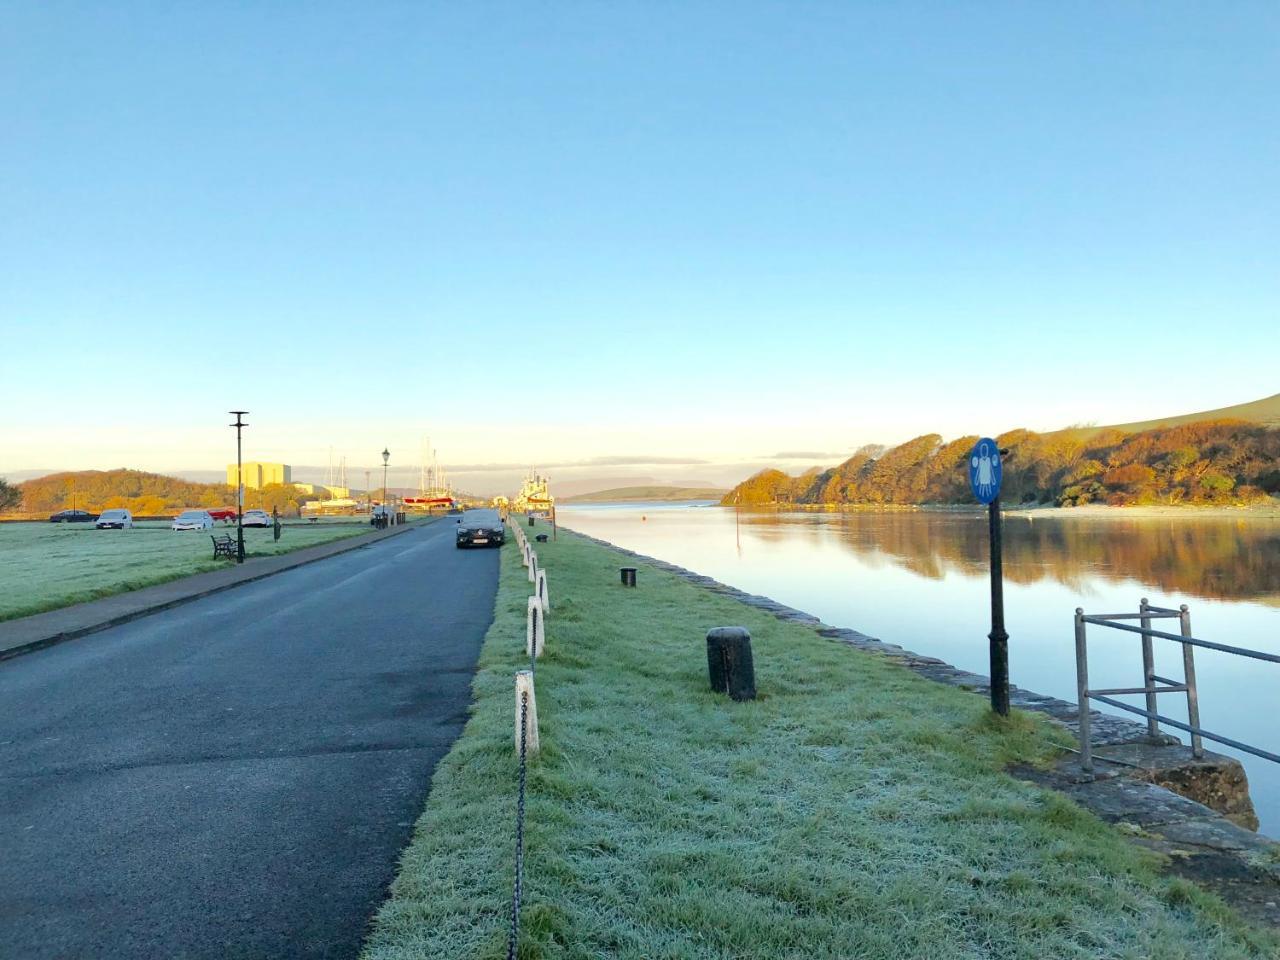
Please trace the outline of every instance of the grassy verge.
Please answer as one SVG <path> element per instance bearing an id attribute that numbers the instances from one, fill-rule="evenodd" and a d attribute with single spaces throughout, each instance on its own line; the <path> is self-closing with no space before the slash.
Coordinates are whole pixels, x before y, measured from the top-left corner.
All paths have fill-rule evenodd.
<path id="1" fill-rule="evenodd" d="M 209 533 L 219 536 L 236 530 L 219 525 L 207 533 L 170 531 L 168 523 L 140 523 L 130 530 L 94 530 L 90 524 L 0 524 L 0 582 L 6 585 L 0 593 L 0 622 L 226 567 L 227 560 L 213 560 Z M 274 540 L 270 529 L 245 529 L 247 554 L 251 557 L 270 556 L 369 532 L 368 522 L 353 521 L 342 523 L 287 523 L 278 542 Z"/>
<path id="2" fill-rule="evenodd" d="M 559 541 L 538 546 L 555 603 L 536 683 L 543 753 L 530 765 L 522 957 L 730 958 L 1234 958 L 1275 956 L 1279 944 L 1188 884 L 1159 877 L 1154 860 L 1073 804 L 1001 772 L 1011 760 L 1043 762 L 1064 740 L 1048 723 L 1024 714 L 996 724 L 978 696 L 941 686 L 643 565 L 638 591 L 618 587 L 619 554 L 563 532 Z M 513 673 L 524 666 L 525 577 L 514 545 L 505 548 L 496 617 L 481 654 L 472 719 L 437 771 L 429 802 L 366 947 L 365 960 L 504 956 L 511 888 L 516 767 L 512 741 Z M 707 690 L 704 631 L 728 623 L 752 630 L 760 700 L 737 705 Z"/>

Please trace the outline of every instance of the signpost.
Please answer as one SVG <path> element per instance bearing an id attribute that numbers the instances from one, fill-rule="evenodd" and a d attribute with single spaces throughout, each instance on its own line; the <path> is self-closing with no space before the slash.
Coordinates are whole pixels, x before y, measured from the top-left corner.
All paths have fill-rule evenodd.
<path id="1" fill-rule="evenodd" d="M 1008 636 L 1004 626 L 1002 555 L 1002 529 L 1000 509 L 1000 492 L 1002 481 L 1002 452 L 991 438 L 982 438 L 975 444 L 969 459 L 969 477 L 971 489 L 978 501 L 989 506 L 989 528 L 991 593 L 990 671 L 992 710 L 1002 716 L 1008 716 L 1009 708 Z"/>

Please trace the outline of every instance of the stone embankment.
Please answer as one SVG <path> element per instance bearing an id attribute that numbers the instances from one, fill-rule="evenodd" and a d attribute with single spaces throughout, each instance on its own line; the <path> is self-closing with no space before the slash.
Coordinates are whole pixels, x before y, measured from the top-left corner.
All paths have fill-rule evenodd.
<path id="1" fill-rule="evenodd" d="M 1016 768 L 1010 774 L 1062 792 L 1106 822 L 1115 824 L 1136 843 L 1162 855 L 1169 870 L 1209 888 L 1246 915 L 1272 926 L 1280 926 L 1280 844 L 1255 832 L 1258 825 L 1243 767 L 1233 758 L 1207 751 L 1199 760 L 1176 738 L 1162 734 L 1161 742 L 1152 743 L 1143 724 L 1091 710 L 1091 738 L 1099 771 L 1092 777 L 1082 776 L 1075 753 L 1067 753 L 1051 769 Z M 847 628 L 829 626 L 816 617 L 767 597 L 747 593 L 702 574 L 574 531 L 576 535 L 641 560 L 716 593 L 726 595 L 783 620 L 812 627 L 820 635 L 868 654 L 886 657 L 924 678 L 984 695 L 989 694 L 989 678 Z M 1013 686 L 1010 691 L 1010 704 L 1020 709 L 1042 713 L 1079 735 L 1077 704 Z"/>

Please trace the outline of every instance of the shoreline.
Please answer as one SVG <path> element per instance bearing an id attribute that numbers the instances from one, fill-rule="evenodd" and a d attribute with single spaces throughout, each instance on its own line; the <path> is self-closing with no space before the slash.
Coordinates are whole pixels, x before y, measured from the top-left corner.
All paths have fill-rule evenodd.
<path id="1" fill-rule="evenodd" d="M 1207 505 L 1147 505 L 1115 506 L 1096 504 L 1072 507 L 1041 505 L 1009 507 L 1002 511 L 1003 517 L 1044 518 L 1078 518 L 1115 520 L 1138 519 L 1224 519 L 1280 521 L 1280 500 L 1270 504 L 1257 504 L 1241 506 Z M 776 504 L 745 506 L 741 508 L 744 513 L 895 513 L 909 512 L 950 513 L 965 515 L 982 515 L 987 512 L 979 505 L 912 504 Z M 721 509 L 734 509 L 732 505 L 713 504 Z"/>

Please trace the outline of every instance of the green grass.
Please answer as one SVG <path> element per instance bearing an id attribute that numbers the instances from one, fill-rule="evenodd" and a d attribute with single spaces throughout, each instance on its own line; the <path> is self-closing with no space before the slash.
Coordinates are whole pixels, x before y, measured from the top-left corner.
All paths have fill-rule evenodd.
<path id="1" fill-rule="evenodd" d="M 1276 956 L 1280 942 L 1245 925 L 1217 901 L 1184 882 L 1162 879 L 1154 859 L 1072 803 L 1001 772 L 1012 761 L 1044 762 L 1065 740 L 1044 719 L 1024 714 L 996 723 L 980 697 L 921 679 L 887 661 L 865 655 L 641 564 L 637 591 L 618 587 L 617 567 L 636 562 L 562 531 L 559 541 L 537 546 L 555 603 L 536 683 L 543 753 L 530 765 L 522 958 L 1053 958 L 1232 958 Z M 528 665 L 522 652 L 527 584 L 514 544 L 505 549 L 495 619 L 482 651 L 472 716 L 462 736 L 437 769 L 429 801 L 366 946 L 365 960 L 504 956 L 511 890 L 516 763 L 513 747 L 513 672 Z M 737 705 L 707 690 L 704 630 L 729 623 L 752 630 L 760 700 Z"/>
<path id="2" fill-rule="evenodd" d="M 142 522 L 130 530 L 94 530 L 91 524 L 54 524 L 44 523 L 0 523 L 0 582 L 6 586 L 0 593 L 0 620 L 6 620 L 135 589 L 226 566 L 227 560 L 212 561 L 209 533 L 217 535 L 235 531 L 217 524 L 212 532 L 172 532 L 166 522 Z M 285 526 L 278 544 L 269 529 L 250 528 L 245 531 L 247 552 L 251 556 L 274 555 L 369 531 L 368 523 L 354 521 L 324 524 L 292 523 Z"/>

